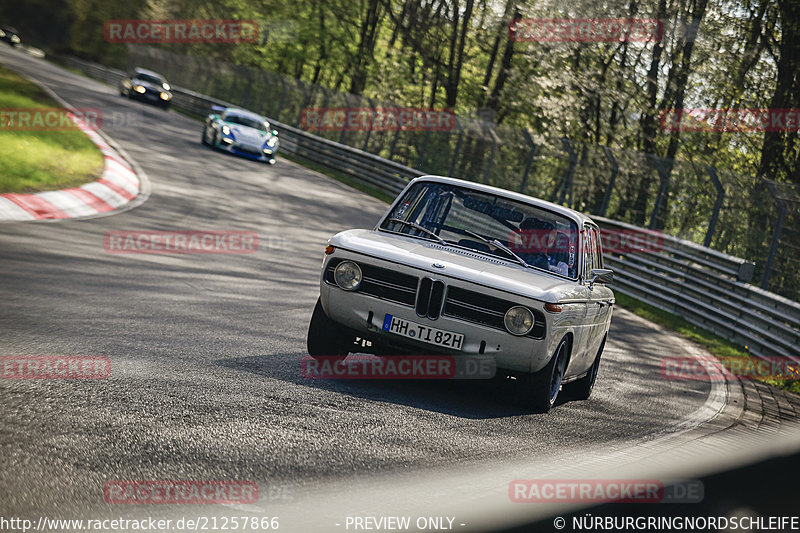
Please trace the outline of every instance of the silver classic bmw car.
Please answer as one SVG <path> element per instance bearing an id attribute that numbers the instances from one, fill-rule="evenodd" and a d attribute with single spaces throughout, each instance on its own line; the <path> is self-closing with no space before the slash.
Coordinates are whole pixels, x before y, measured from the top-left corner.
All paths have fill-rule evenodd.
<path id="1" fill-rule="evenodd" d="M 411 181 L 373 230 L 356 229 L 340 232 L 330 239 L 323 262 L 319 298 L 312 315 L 307 338 L 308 353 L 315 358 L 342 358 L 354 352 L 382 355 L 445 355 L 489 359 L 513 388 L 518 402 L 537 412 L 548 412 L 562 391 L 574 399 L 586 399 L 591 394 L 610 325 L 614 295 L 605 285 L 612 278 L 612 271 L 604 269 L 599 228 L 589 217 L 561 206 L 505 190 L 446 177 L 424 176 Z"/>

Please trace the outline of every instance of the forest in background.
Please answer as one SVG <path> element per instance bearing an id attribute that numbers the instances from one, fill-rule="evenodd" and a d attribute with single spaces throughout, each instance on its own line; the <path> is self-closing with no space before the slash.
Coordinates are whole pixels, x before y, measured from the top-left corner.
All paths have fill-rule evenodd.
<path id="1" fill-rule="evenodd" d="M 776 181 L 791 202 L 800 187 L 800 143 L 796 131 L 754 132 L 670 131 L 662 127 L 659 117 L 670 109 L 800 108 L 800 3 L 795 0 L 569 0 L 408 0 L 132 0 L 117 3 L 104 0 L 28 0 L 22 4 L 0 6 L 0 19 L 19 28 L 23 38 L 52 52 L 68 54 L 122 68 L 128 66 L 129 46 L 105 42 L 102 25 L 110 19 L 236 19 L 257 21 L 261 30 L 257 42 L 238 44 L 172 44 L 156 45 L 171 53 L 212 59 L 276 73 L 313 85 L 399 105 L 454 109 L 459 116 L 483 117 L 499 127 L 526 129 L 536 136 L 565 137 L 582 146 L 602 146 L 656 156 L 665 162 L 672 181 L 666 203 L 692 201 L 681 195 L 682 174 L 672 169 L 681 159 L 749 178 L 727 193 L 735 197 L 741 229 L 726 241 L 721 234 L 714 247 L 758 262 L 766 252 L 775 220 L 774 201 L 760 178 Z M 511 21 L 535 18 L 613 18 L 659 19 L 663 26 L 663 38 L 654 42 L 525 42 L 510 37 Z M 612 215 L 642 225 L 659 175 L 654 172 L 639 172 Z M 787 237 L 781 259 L 799 265 L 800 249 Z M 784 284 L 797 285 L 797 267 L 783 268 Z M 792 234 L 800 228 L 793 203 L 786 224 Z M 713 199 L 713 187 L 693 192 Z"/>

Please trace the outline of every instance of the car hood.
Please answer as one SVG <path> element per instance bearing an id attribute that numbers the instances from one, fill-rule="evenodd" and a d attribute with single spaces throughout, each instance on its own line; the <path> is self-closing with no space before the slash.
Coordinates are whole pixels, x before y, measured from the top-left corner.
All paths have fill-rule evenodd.
<path id="1" fill-rule="evenodd" d="M 237 141 L 242 141 L 250 143 L 258 143 L 262 144 L 268 139 L 268 134 L 258 129 L 223 121 L 232 131 Z"/>
<path id="2" fill-rule="evenodd" d="M 442 246 L 435 242 L 372 230 L 357 229 L 340 232 L 331 238 L 330 243 L 335 247 L 406 265 L 443 276 L 456 278 L 497 289 L 522 295 L 537 300 L 554 303 L 572 300 L 586 300 L 589 290 L 580 284 L 532 268 L 528 268 L 501 260 L 495 262 L 494 258 L 477 252 L 473 253 L 462 249 Z M 433 267 L 434 263 L 445 267 L 441 268 Z"/>
<path id="3" fill-rule="evenodd" d="M 137 78 L 133 78 L 132 82 L 134 86 L 135 85 L 139 85 L 143 86 L 147 89 L 152 91 L 169 92 L 169 91 L 164 90 L 162 86 L 151 82 L 141 80 Z"/>

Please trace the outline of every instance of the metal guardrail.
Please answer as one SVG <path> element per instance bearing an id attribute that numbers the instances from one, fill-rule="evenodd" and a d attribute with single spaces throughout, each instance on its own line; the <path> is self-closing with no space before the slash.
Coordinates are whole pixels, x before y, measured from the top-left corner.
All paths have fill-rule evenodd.
<path id="1" fill-rule="evenodd" d="M 800 361 L 800 304 L 746 283 L 753 278 L 754 263 L 664 234 L 663 249 L 658 251 L 605 254 L 606 263 L 615 270 L 614 289 L 684 318 L 725 338 L 742 344 L 755 355 L 763 357 L 788 356 Z M 272 126 L 280 132 L 281 150 L 347 175 L 358 181 L 390 194 L 397 194 L 412 179 L 425 173 L 346 145 L 317 136 L 271 119 Z M 173 106 L 186 112 L 198 115 L 207 115 L 212 105 L 231 106 L 235 104 L 209 97 L 181 87 L 173 87 Z M 73 58 L 65 58 L 66 64 L 90 76 L 116 86 L 124 76 L 124 72 Z M 600 217 L 593 217 L 603 229 L 621 231 L 644 231 L 638 227 Z"/>

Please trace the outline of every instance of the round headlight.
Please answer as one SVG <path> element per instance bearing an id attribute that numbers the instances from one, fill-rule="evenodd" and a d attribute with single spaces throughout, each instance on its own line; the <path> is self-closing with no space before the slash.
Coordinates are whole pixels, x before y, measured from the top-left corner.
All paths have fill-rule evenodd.
<path id="1" fill-rule="evenodd" d="M 506 328 L 511 334 L 520 336 L 525 335 L 531 331 L 534 325 L 534 318 L 533 314 L 528 308 L 520 306 L 516 306 L 509 309 L 504 316 L 504 324 Z"/>
<path id="2" fill-rule="evenodd" d="M 231 131 L 229 127 L 227 125 L 223 125 L 222 128 L 222 133 L 226 135 L 229 135 Z"/>
<path id="3" fill-rule="evenodd" d="M 349 291 L 356 290 L 360 285 L 362 278 L 362 274 L 361 270 L 357 264 L 351 261 L 343 261 L 334 269 L 334 280 L 339 287 Z"/>

